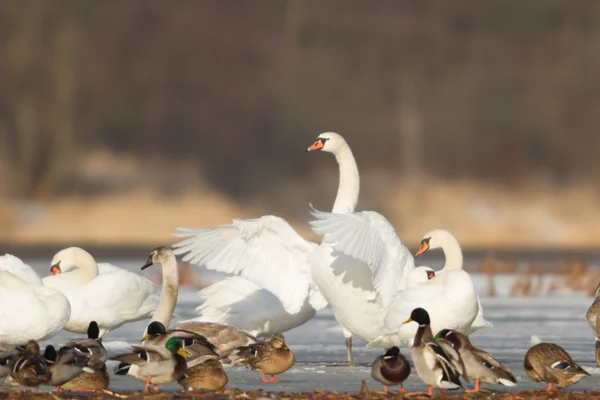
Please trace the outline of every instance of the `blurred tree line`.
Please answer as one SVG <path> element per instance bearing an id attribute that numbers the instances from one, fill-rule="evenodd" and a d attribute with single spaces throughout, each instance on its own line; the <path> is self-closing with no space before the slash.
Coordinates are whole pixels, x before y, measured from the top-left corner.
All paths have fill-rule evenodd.
<path id="1" fill-rule="evenodd" d="M 596 178 L 600 162 L 596 155 L 600 142 L 600 12 L 599 2 L 475 0 L 449 1 L 274 0 L 132 1 L 23 0 L 0 2 L 0 50 L 4 56 L 0 68 L 0 156 L 11 177 L 13 193 L 29 195 L 40 187 L 53 188 L 63 182 L 76 155 L 99 146 L 138 155 L 142 159 L 193 159 L 203 168 L 212 184 L 232 194 L 245 194 L 307 173 L 303 150 L 320 132 L 335 130 L 346 136 L 359 157 L 361 171 L 383 167 L 403 176 L 421 174 L 512 182 L 544 173 L 556 180 Z M 310 162 L 309 168 L 321 168 L 322 162 Z"/>

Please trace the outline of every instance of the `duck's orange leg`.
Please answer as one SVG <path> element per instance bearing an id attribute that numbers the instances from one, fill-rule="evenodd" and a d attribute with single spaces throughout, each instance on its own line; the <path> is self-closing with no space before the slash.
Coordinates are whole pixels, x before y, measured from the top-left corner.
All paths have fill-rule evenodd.
<path id="1" fill-rule="evenodd" d="M 158 386 L 158 385 L 155 384 L 153 388 L 154 390 L 154 392 L 158 393 L 160 390 Z"/>
<path id="2" fill-rule="evenodd" d="M 465 392 L 478 392 L 480 389 L 480 379 L 476 379 L 475 383 L 475 387 L 473 389 L 465 390 Z"/>
<path id="3" fill-rule="evenodd" d="M 145 393 L 149 393 L 150 382 L 150 378 L 148 378 L 146 379 L 145 388 Z"/>
<path id="4" fill-rule="evenodd" d="M 428 394 L 430 397 L 433 393 L 433 389 L 431 385 L 428 385 Z"/>
<path id="5" fill-rule="evenodd" d="M 54 391 L 55 393 L 56 391 L 56 393 L 60 391 L 60 386 L 57 386 Z"/>
<path id="6" fill-rule="evenodd" d="M 547 389 L 545 390 L 549 391 L 553 390 L 552 387 L 552 383 L 550 382 L 549 381 Z"/>
<path id="7" fill-rule="evenodd" d="M 274 383 L 278 383 L 279 381 L 275 379 L 274 375 L 271 375 L 271 377 L 269 381 L 266 382 Z"/>
<path id="8" fill-rule="evenodd" d="M 362 380 L 361 386 L 359 391 L 359 395 L 362 395 L 364 393 L 369 393 L 369 390 L 367 384 L 365 380 Z"/>
<path id="9" fill-rule="evenodd" d="M 403 382 L 402 384 L 401 382 L 400 387 L 399 393 L 405 393 L 406 391 L 403 385 Z"/>

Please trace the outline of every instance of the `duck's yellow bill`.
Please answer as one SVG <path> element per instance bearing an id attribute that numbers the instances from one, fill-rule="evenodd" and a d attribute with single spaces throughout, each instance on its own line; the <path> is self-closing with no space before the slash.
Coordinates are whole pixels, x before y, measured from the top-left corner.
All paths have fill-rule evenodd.
<path id="1" fill-rule="evenodd" d="M 147 332 L 146 334 L 144 334 L 141 340 L 140 341 L 140 342 L 144 342 L 149 336 Z"/>
<path id="2" fill-rule="evenodd" d="M 412 318 L 409 317 L 406 321 L 403 322 L 403 324 L 410 323 L 408 322 L 413 322 Z"/>
<path id="3" fill-rule="evenodd" d="M 180 355 L 185 358 L 189 357 L 188 356 L 187 352 L 182 349 L 184 348 L 179 348 L 177 352 Z"/>

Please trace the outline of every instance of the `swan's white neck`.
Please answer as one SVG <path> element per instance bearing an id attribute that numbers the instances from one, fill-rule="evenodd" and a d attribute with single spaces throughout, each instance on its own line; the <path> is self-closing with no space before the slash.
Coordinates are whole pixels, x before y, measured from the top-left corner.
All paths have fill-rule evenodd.
<path id="1" fill-rule="evenodd" d="M 161 296 L 156 310 L 152 317 L 152 321 L 159 321 L 167 328 L 168 328 L 173 315 L 178 295 L 178 271 L 177 262 L 175 257 L 172 253 L 167 260 L 162 265 L 162 276 L 163 280 Z"/>
<path id="2" fill-rule="evenodd" d="M 444 240 L 441 247 L 444 253 L 446 261 L 443 270 L 455 270 L 463 268 L 463 257 L 461 248 L 458 242 L 455 237 L 451 235 L 447 235 Z"/>
<path id="3" fill-rule="evenodd" d="M 78 253 L 72 263 L 68 263 L 60 267 L 64 268 L 63 273 L 55 276 L 65 282 L 76 285 L 83 285 L 95 279 L 98 275 L 98 267 L 96 261 L 88 252 L 84 253 Z M 78 269 L 74 271 L 66 272 L 73 267 L 77 267 Z"/>
<path id="4" fill-rule="evenodd" d="M 334 154 L 339 165 L 339 171 L 340 173 L 338 190 L 332 212 L 337 213 L 345 213 L 354 211 L 358 200 L 360 185 L 360 180 L 357 165 L 351 150 L 347 143 L 343 143 Z"/>

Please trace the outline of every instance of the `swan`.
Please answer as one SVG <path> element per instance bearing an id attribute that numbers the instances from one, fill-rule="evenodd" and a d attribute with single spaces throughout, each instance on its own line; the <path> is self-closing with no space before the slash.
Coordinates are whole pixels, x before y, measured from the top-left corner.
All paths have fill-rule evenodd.
<path id="1" fill-rule="evenodd" d="M 31 284 L 37 285 L 41 285 L 42 281 L 38 274 L 28 265 L 24 263 L 21 259 L 13 255 L 9 254 L 5 254 L 4 256 L 0 256 L 0 270 L 9 272 L 16 276 L 25 282 Z"/>
<path id="2" fill-rule="evenodd" d="M 347 285 L 332 273 L 325 271 L 323 281 L 328 284 L 329 280 L 339 281 L 337 285 L 323 285 L 315 279 L 312 263 L 317 260 L 319 269 L 331 269 L 330 264 L 319 258 L 331 255 L 331 249 L 326 245 L 313 243 L 300 237 L 284 219 L 270 215 L 255 219 L 245 220 L 234 220 L 233 224 L 199 229 L 181 228 L 173 236 L 185 238 L 172 246 L 176 254 L 184 255 L 183 260 L 198 265 L 203 265 L 210 269 L 237 275 L 199 293 L 207 298 L 205 305 L 200 306 L 201 316 L 191 321 L 216 321 L 233 324 L 238 328 L 255 332 L 280 333 L 303 324 L 312 318 L 318 310 L 328 305 L 322 289 L 340 291 Z M 322 151 L 332 153 L 338 162 L 340 175 L 337 194 L 333 208 L 333 212 L 352 212 L 356 206 L 359 190 L 359 177 L 355 159 L 350 148 L 341 135 L 333 132 L 326 132 L 319 135 L 314 143 L 305 151 Z M 345 336 L 349 362 L 351 362 L 351 332 L 341 326 Z M 352 304 L 350 298 L 356 294 L 352 289 L 341 293 Z M 370 280 L 369 269 L 365 266 L 364 276 Z M 365 297 L 364 290 L 358 287 L 359 296 Z M 326 247 L 322 253 L 317 253 L 321 247 Z"/>
<path id="3" fill-rule="evenodd" d="M 91 321 L 96 321 L 100 329 L 99 337 L 115 329 L 128 322 L 133 322 L 150 317 L 157 306 L 159 295 L 153 282 L 142 276 L 107 263 L 96 264 L 94 258 L 86 251 L 77 247 L 69 247 L 58 252 L 53 258 L 51 264 L 52 276 L 43 277 L 42 281 L 44 285 L 61 291 L 67 298 L 71 305 L 71 315 L 64 329 L 77 333 L 86 333 Z M 78 268 L 70 271 L 74 267 Z"/>
<path id="4" fill-rule="evenodd" d="M 391 300 L 382 321 L 384 333 L 367 344 L 368 348 L 379 347 L 388 347 L 393 345 L 401 347 L 411 347 L 417 328 L 414 324 L 403 324 L 413 309 L 420 307 L 426 309 L 430 315 L 432 328 L 436 332 L 442 329 L 452 329 L 468 334 L 484 327 L 491 327 L 491 323 L 484 319 L 478 296 L 471 277 L 466 271 L 462 270 L 462 255 L 459 244 L 450 232 L 438 229 L 427 233 L 423 237 L 421 248 L 415 254 L 419 255 L 431 248 L 442 248 L 446 255 L 446 265 L 442 270 L 437 272 L 434 279 L 412 290 L 398 291 Z M 476 325 L 476 318 L 480 318 Z"/>
<path id="5" fill-rule="evenodd" d="M 425 234 L 421 242 L 421 246 L 414 256 L 418 256 L 431 249 L 441 248 L 446 260 L 443 268 L 435 274 L 441 276 L 448 271 L 463 269 L 463 257 L 460 245 L 454 236 L 448 231 L 441 229 L 436 229 Z M 483 316 L 483 309 L 478 294 L 477 295 L 478 311 L 475 319 L 469 328 L 467 329 L 466 334 L 468 335 L 480 329 L 489 328 L 493 327 L 492 323 L 486 320 Z"/>
<path id="6" fill-rule="evenodd" d="M 6 270 L 0 270 L 0 321 L 0 343 L 12 345 L 24 344 L 31 340 L 40 341 L 52 337 L 65 326 L 70 317 L 71 309 L 69 302 L 65 296 L 58 290 L 38 284 L 31 284 L 18 276 Z"/>

